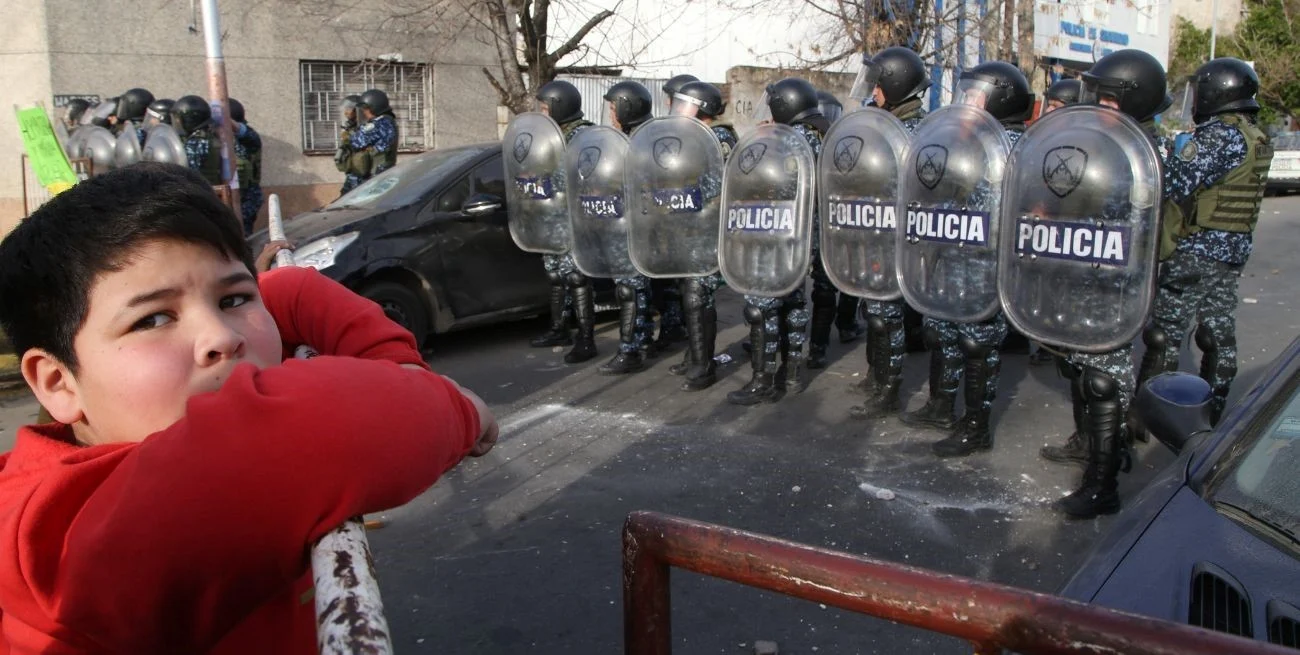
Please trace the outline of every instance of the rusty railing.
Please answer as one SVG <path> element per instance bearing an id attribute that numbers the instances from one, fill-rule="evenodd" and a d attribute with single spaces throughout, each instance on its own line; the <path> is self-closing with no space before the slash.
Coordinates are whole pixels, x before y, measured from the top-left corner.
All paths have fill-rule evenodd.
<path id="1" fill-rule="evenodd" d="M 1121 653 L 1128 655 L 1295 655 L 1294 650 L 1176 623 L 1124 613 L 1048 595 L 809 546 L 768 536 L 650 512 L 634 512 L 627 517 L 623 533 L 623 578 L 625 655 L 668 655 L 671 651 L 669 567 L 675 567 L 971 641 L 977 655 L 997 655 L 1006 649 L 1027 655 Z"/>

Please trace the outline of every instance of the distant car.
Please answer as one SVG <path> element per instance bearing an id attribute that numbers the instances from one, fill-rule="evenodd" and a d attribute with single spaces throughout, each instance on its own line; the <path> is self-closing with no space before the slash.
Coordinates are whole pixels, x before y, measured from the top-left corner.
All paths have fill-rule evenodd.
<path id="1" fill-rule="evenodd" d="M 1212 431 L 1205 417 L 1210 388 L 1202 379 L 1182 372 L 1155 377 L 1139 394 L 1138 407 L 1153 434 L 1180 455 L 1120 515 L 1060 594 L 1069 598 L 1293 647 L 1300 647 L 1300 341 L 1296 339 Z"/>
<path id="2" fill-rule="evenodd" d="M 1266 192 L 1280 192 L 1300 190 L 1300 132 L 1290 132 L 1273 138 L 1274 155 L 1271 165 L 1266 186 Z"/>
<path id="3" fill-rule="evenodd" d="M 295 264 L 312 267 L 382 306 L 389 317 L 409 329 L 422 344 L 430 335 L 488 323 L 533 316 L 548 310 L 548 280 L 539 255 L 525 252 L 514 243 L 507 225 L 504 170 L 499 141 L 427 152 L 378 175 L 323 208 L 284 220 L 286 236 L 295 246 Z M 268 241 L 265 230 L 249 237 L 255 253 Z M 608 295 L 613 283 L 599 282 L 598 300 Z"/>

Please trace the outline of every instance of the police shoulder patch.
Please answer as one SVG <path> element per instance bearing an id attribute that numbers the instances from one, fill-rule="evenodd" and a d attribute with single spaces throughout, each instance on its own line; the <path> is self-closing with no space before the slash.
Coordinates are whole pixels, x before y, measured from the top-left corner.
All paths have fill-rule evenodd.
<path id="1" fill-rule="evenodd" d="M 1181 146 L 1178 151 L 1178 155 L 1181 160 L 1188 162 L 1193 161 L 1197 156 L 1199 152 L 1199 148 L 1194 139 L 1187 139 Z"/>

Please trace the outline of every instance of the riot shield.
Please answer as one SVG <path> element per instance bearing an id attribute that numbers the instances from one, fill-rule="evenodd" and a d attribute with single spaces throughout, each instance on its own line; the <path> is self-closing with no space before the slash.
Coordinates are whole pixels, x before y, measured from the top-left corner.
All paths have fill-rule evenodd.
<path id="1" fill-rule="evenodd" d="M 149 131 L 141 156 L 142 161 L 152 161 L 177 164 L 183 166 L 188 166 L 188 161 L 185 151 L 183 142 L 172 126 L 165 124 L 159 124 Z"/>
<path id="2" fill-rule="evenodd" d="M 904 155 L 896 212 L 903 229 L 896 231 L 896 263 L 899 286 L 906 301 L 924 315 L 955 322 L 978 322 L 994 316 L 999 308 L 997 289 L 997 253 L 1001 185 L 1011 143 L 1000 123 L 984 110 L 964 105 L 949 105 L 929 115 L 916 127 Z"/>
<path id="3" fill-rule="evenodd" d="M 116 139 L 107 129 L 93 125 L 84 125 L 77 130 L 73 148 L 75 152 L 72 158 L 84 158 L 92 160 L 92 171 L 93 175 L 99 175 L 107 172 L 115 167 L 115 157 Z"/>
<path id="4" fill-rule="evenodd" d="M 895 300 L 901 296 L 895 271 L 896 206 L 900 166 L 909 135 L 899 119 L 882 109 L 867 108 L 844 115 L 827 133 L 818 167 L 818 196 L 820 220 L 820 252 L 824 268 L 831 282 L 840 290 L 855 296 L 881 301 Z"/>
<path id="5" fill-rule="evenodd" d="M 503 158 L 505 165 L 508 218 L 511 235 L 518 246 L 525 251 L 549 254 L 564 254 L 571 246 L 570 221 L 565 179 L 565 139 L 559 127 L 550 117 L 538 112 L 528 112 L 517 115 L 510 123 L 503 138 Z"/>
<path id="6" fill-rule="evenodd" d="M 1142 330 L 1152 302 L 1159 240 L 1159 210 L 1162 196 L 1162 178 L 1157 150 L 1139 125 L 1122 113 L 1094 106 L 1072 106 L 1049 113 L 1029 129 L 1013 150 L 1004 187 L 998 289 L 1006 316 L 1014 326 L 1029 338 L 1064 348 L 1087 352 L 1106 352 L 1128 343 Z"/>
<path id="7" fill-rule="evenodd" d="M 140 134 L 134 124 L 127 122 L 122 131 L 118 136 L 115 143 L 115 153 L 114 160 L 116 168 L 121 168 L 135 163 L 141 160 Z"/>
<path id="8" fill-rule="evenodd" d="M 781 297 L 802 286 L 810 268 L 815 195 L 814 186 L 815 162 L 812 150 L 800 133 L 787 125 L 761 124 L 740 141 L 727 163 L 723 181 L 723 215 L 720 221 L 719 268 L 728 285 L 739 293 L 767 297 Z"/>
<path id="9" fill-rule="evenodd" d="M 566 153 L 566 179 L 569 185 L 568 202 L 573 242 L 571 253 L 578 269 L 587 276 L 605 278 L 618 278 L 637 274 L 628 255 L 628 223 L 624 182 L 624 165 L 628 149 L 628 138 L 616 129 L 603 126 L 590 126 L 579 132 L 568 146 Z"/>
<path id="10" fill-rule="evenodd" d="M 654 118 L 637 129 L 632 136 L 626 168 L 630 223 L 629 230 L 629 248 L 632 261 L 639 272 L 650 277 L 664 278 L 703 276 L 718 271 L 718 241 L 724 162 L 720 144 L 710 129 L 698 120 L 684 116 Z"/>

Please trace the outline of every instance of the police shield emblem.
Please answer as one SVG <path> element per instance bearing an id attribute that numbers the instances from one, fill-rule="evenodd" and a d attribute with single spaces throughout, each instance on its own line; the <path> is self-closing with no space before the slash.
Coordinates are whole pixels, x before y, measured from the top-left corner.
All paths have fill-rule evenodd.
<path id="1" fill-rule="evenodd" d="M 626 277 L 637 273 L 628 256 L 628 225 L 624 179 L 624 168 L 628 144 L 627 138 L 620 131 L 604 126 L 590 126 L 577 133 L 570 144 L 567 153 L 569 215 L 573 240 L 571 253 L 579 270 L 587 276 L 606 278 Z"/>
<path id="2" fill-rule="evenodd" d="M 910 164 L 899 183 L 899 195 L 896 207 L 898 227 L 895 233 L 897 278 L 903 297 L 923 315 L 956 322 L 978 322 L 992 317 L 998 310 L 997 278 L 1000 190 L 1011 142 L 1000 124 L 987 112 L 968 105 L 949 105 L 927 116 L 913 131 L 904 160 Z"/>
<path id="3" fill-rule="evenodd" d="M 832 146 L 818 164 L 817 186 L 820 227 L 820 250 L 823 266 L 832 283 L 843 292 L 873 300 L 894 300 L 900 296 L 895 269 L 895 234 L 897 227 L 896 203 L 902 159 L 909 135 L 900 120 L 884 110 L 868 108 L 847 114 L 832 126 L 824 142 Z"/>
<path id="4" fill-rule="evenodd" d="M 638 272 L 651 277 L 686 277 L 712 274 L 718 270 L 718 236 L 724 161 L 720 144 L 711 130 L 698 120 L 684 116 L 668 116 L 651 120 L 637 129 L 632 136 L 625 168 L 629 205 L 629 255 Z"/>
<path id="5" fill-rule="evenodd" d="M 723 207 L 719 243 L 719 269 L 730 287 L 743 294 L 770 297 L 784 296 L 803 285 L 811 264 L 811 242 L 813 229 L 815 160 L 812 149 L 800 133 L 787 125 L 768 124 L 758 126 L 738 144 L 739 155 L 728 161 L 723 184 Z"/>
<path id="6" fill-rule="evenodd" d="M 1009 322 L 1029 338 L 1059 347 L 1086 352 L 1105 352 L 1129 343 L 1143 329 L 1152 302 L 1159 238 L 1159 209 L 1163 192 L 1158 152 L 1141 127 L 1127 116 L 1100 107 L 1079 105 L 1051 112 L 1034 124 L 1018 142 L 1012 154 L 1003 191 L 1002 226 L 999 248 L 998 292 Z"/>
<path id="7" fill-rule="evenodd" d="M 559 127 L 549 116 L 536 112 L 527 112 L 516 116 L 508 126 L 502 142 L 506 179 L 506 193 L 509 229 L 517 245 L 525 251 L 548 254 L 562 254 L 569 251 L 571 244 L 571 228 L 566 184 L 565 139 Z"/>

